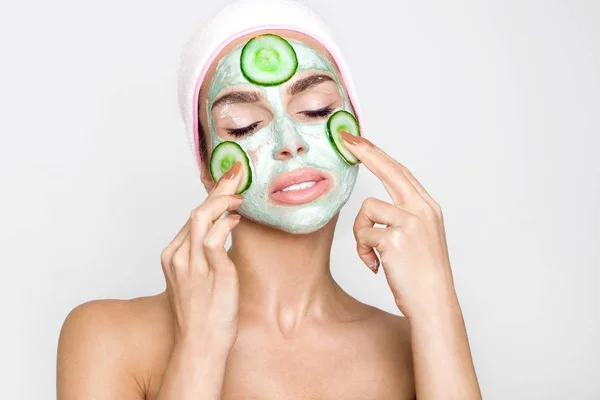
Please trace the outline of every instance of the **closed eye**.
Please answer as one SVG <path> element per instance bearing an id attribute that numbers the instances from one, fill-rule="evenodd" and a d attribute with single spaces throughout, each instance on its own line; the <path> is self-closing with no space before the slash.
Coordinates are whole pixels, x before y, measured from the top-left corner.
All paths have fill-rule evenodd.
<path id="1" fill-rule="evenodd" d="M 329 106 L 315 110 L 308 110 L 299 112 L 299 114 L 305 115 L 306 116 L 310 118 L 319 118 L 327 116 L 333 111 L 333 109 L 330 104 Z"/>
<path id="2" fill-rule="evenodd" d="M 232 129 L 227 129 L 228 133 L 236 137 L 240 137 L 248 134 L 255 130 L 262 121 L 257 121 L 247 126 L 242 128 Z"/>

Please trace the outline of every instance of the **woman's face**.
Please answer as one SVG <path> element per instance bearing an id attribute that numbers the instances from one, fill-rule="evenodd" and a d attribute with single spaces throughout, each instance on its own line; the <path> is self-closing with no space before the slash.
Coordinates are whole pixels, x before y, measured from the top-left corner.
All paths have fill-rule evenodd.
<path id="1" fill-rule="evenodd" d="M 240 57 L 243 46 L 256 33 L 228 48 L 204 81 L 199 107 L 202 120 L 210 153 L 222 141 L 236 141 L 248 155 L 252 172 L 252 184 L 244 194 L 244 204 L 236 211 L 250 219 L 292 233 L 307 233 L 315 231 L 324 226 L 348 200 L 354 186 L 359 166 L 347 164 L 331 145 L 327 135 L 326 123 L 332 112 L 340 109 L 353 112 L 338 72 L 322 46 L 298 33 L 277 33 L 290 43 L 298 58 L 298 70 L 288 81 L 276 86 L 262 86 L 253 84 L 246 79 L 240 68 Z M 282 188 L 280 183 L 287 177 L 302 172 L 308 173 L 302 177 L 284 184 L 288 188 Z"/>

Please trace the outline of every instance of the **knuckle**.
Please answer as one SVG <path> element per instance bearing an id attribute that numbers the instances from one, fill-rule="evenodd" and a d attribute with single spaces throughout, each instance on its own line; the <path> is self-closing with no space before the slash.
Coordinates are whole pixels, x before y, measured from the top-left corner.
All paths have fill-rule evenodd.
<path id="1" fill-rule="evenodd" d="M 364 213 L 363 211 L 361 216 L 361 212 L 359 212 L 359 213 L 355 219 L 353 224 L 353 228 L 352 228 L 354 235 L 355 239 L 358 239 L 360 230 L 365 227 L 365 222 L 366 218 L 364 218 Z"/>
<path id="2" fill-rule="evenodd" d="M 205 214 L 203 209 L 201 205 L 191 211 L 190 216 L 191 221 L 194 223 L 202 222 L 205 218 L 204 214 Z"/>
<path id="3" fill-rule="evenodd" d="M 411 232 L 414 232 L 420 229 L 422 222 L 418 217 L 414 216 L 410 216 L 407 218 L 406 225 L 406 229 Z"/>
<path id="4" fill-rule="evenodd" d="M 227 195 L 227 199 L 224 199 L 225 208 L 229 210 L 233 210 L 238 208 L 241 207 L 243 203 L 240 199 L 233 197 L 233 195 Z"/>
<path id="5" fill-rule="evenodd" d="M 221 243 L 212 235 L 208 235 L 204 238 L 203 243 L 203 245 L 205 249 L 213 251 L 213 250 L 217 250 L 222 247 L 223 247 Z"/>
<path id="6" fill-rule="evenodd" d="M 390 233 L 388 236 L 388 240 L 390 245 L 397 248 L 401 246 L 404 241 L 404 233 L 401 229 L 395 228 L 387 228 L 390 229 Z"/>
<path id="7" fill-rule="evenodd" d="M 382 174 L 383 179 L 391 182 L 395 181 L 397 177 L 397 175 L 394 170 L 394 168 L 387 168 Z"/>
<path id="8" fill-rule="evenodd" d="M 176 251 L 173 255 L 170 261 L 170 264 L 174 270 L 181 270 L 187 267 L 188 261 L 186 255 L 181 251 Z"/>
<path id="9" fill-rule="evenodd" d="M 360 243 L 363 236 L 361 231 L 362 229 L 357 226 L 355 226 L 353 230 L 354 236 L 355 239 L 357 243 Z"/>
<path id="10" fill-rule="evenodd" d="M 355 219 L 355 222 L 353 226 L 353 233 L 355 240 L 358 240 L 359 236 L 358 238 L 358 229 L 357 224 Z"/>
<path id="11" fill-rule="evenodd" d="M 404 172 L 401 165 L 396 162 L 388 169 L 390 177 L 396 177 L 401 176 L 405 173 Z"/>
<path id="12" fill-rule="evenodd" d="M 399 167 L 402 172 L 408 175 L 412 175 L 412 174 L 408 168 L 406 166 L 399 162 L 397 162 Z"/>
<path id="13" fill-rule="evenodd" d="M 434 207 L 426 202 L 422 202 L 425 204 L 423 204 L 421 212 L 425 219 L 429 221 L 434 220 L 437 216 L 436 211 L 435 213 Z"/>
<path id="14" fill-rule="evenodd" d="M 398 165 L 394 164 L 384 169 L 386 170 L 382 173 L 383 179 L 389 181 L 389 182 L 393 182 L 397 181 L 401 177 L 403 173 L 401 169 Z"/>
<path id="15" fill-rule="evenodd" d="M 169 245 L 162 250 L 160 256 L 161 264 L 164 266 L 168 265 L 171 258 L 172 252 L 171 246 Z"/>
<path id="16" fill-rule="evenodd" d="M 365 209 L 370 209 L 377 203 L 377 199 L 373 197 L 368 197 L 363 201 L 362 206 L 362 208 Z"/>

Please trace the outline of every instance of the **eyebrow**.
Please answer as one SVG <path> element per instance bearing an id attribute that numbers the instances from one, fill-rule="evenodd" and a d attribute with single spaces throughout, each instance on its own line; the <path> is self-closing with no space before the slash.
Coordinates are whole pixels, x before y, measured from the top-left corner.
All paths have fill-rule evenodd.
<path id="1" fill-rule="evenodd" d="M 220 105 L 226 104 L 245 103 L 254 103 L 259 102 L 260 99 L 258 93 L 254 92 L 244 91 L 237 91 L 228 93 L 220 97 L 212 103 L 211 110 Z"/>
<path id="2" fill-rule="evenodd" d="M 312 75 L 302 79 L 300 79 L 292 84 L 288 89 L 288 95 L 292 96 L 318 84 L 328 81 L 335 81 L 331 76 L 324 74 L 315 74 L 317 75 Z"/>

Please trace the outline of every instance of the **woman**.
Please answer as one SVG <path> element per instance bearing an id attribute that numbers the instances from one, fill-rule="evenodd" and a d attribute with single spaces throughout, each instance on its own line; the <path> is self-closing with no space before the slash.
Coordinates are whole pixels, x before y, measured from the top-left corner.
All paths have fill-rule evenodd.
<path id="1" fill-rule="evenodd" d="M 381 399 L 480 399 L 480 395 L 462 316 L 453 284 L 440 208 L 408 170 L 359 134 L 360 111 L 348 71 L 327 28 L 309 9 L 287 0 L 238 1 L 223 10 L 188 42 L 181 62 L 180 105 L 208 196 L 197 208 L 161 256 L 167 287 L 162 294 L 125 301 L 105 300 L 86 303 L 73 310 L 65 321 L 59 342 L 57 390 L 59 400 L 95 398 L 108 399 Z M 353 227 L 359 256 L 376 274 L 380 264 L 403 318 L 357 301 L 343 290 L 330 275 L 329 263 L 331 246 L 339 211 L 351 195 L 360 162 L 382 181 L 392 200 L 366 199 Z M 338 112 L 349 118 L 335 129 L 332 115 Z M 230 231 L 233 239 L 229 252 L 223 247 Z"/>

